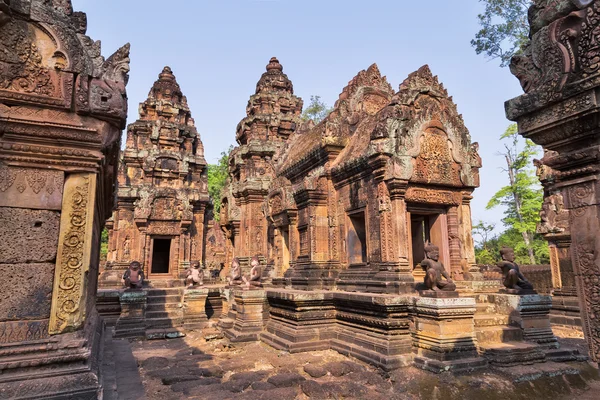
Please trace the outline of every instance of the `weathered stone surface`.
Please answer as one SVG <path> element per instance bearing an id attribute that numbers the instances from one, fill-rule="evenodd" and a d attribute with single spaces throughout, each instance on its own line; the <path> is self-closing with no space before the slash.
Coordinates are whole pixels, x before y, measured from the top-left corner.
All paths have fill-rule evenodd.
<path id="1" fill-rule="evenodd" d="M 309 364 L 304 366 L 304 371 L 312 377 L 314 378 L 318 378 L 326 375 L 327 374 L 327 370 L 322 366 L 318 365 Z"/>
<path id="2" fill-rule="evenodd" d="M 50 310 L 52 294 L 52 287 L 55 265 L 50 263 L 30 263 L 28 264 L 0 264 L 0 305 L 0 321 L 15 320 L 21 320 L 42 319 L 50 317 Z M 22 285 L 25 281 L 28 285 Z"/>
<path id="3" fill-rule="evenodd" d="M 48 262 L 55 262 L 57 249 L 60 217 L 60 212 L 45 210 L 35 210 L 19 208 L 0 207 L 0 243 L 0 264 L 7 263 Z"/>
<path id="4" fill-rule="evenodd" d="M 163 357 L 149 357 L 149 358 L 145 360 L 141 363 L 141 367 L 148 370 L 153 370 L 162 369 L 168 366 L 169 365 L 169 361 L 167 358 Z"/>
<path id="5" fill-rule="evenodd" d="M 253 390 L 258 391 L 265 391 L 270 390 L 275 388 L 275 385 L 269 382 L 254 382 L 251 386 Z"/>
<path id="6" fill-rule="evenodd" d="M 319 383 L 313 380 L 306 380 L 300 384 L 303 393 L 310 398 L 321 399 L 325 399 L 330 398 L 327 390 L 323 388 Z"/>
<path id="7" fill-rule="evenodd" d="M 65 173 L 62 171 L 34 168 L 12 167 L 6 165 L 0 164 L 0 184 L 0 206 L 15 207 L 26 209 L 61 210 L 64 178 Z"/>
<path id="8" fill-rule="evenodd" d="M 293 386 L 307 379 L 301 375 L 296 373 L 281 373 L 283 374 L 278 374 L 270 377 L 267 381 L 277 387 L 288 387 Z"/>

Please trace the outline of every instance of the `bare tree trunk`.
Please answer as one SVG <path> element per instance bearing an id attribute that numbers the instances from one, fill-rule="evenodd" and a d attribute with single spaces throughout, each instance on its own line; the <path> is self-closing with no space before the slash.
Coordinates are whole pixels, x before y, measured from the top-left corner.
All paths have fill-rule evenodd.
<path id="1" fill-rule="evenodd" d="M 535 256 L 529 235 L 527 232 L 522 232 L 522 236 L 527 249 L 531 265 L 536 264 Z M 520 196 L 514 191 L 512 192 L 515 203 L 515 207 L 518 219 L 522 223 L 524 222 L 521 210 L 522 205 Z M 515 177 L 514 173 L 513 164 L 508 154 L 504 154 L 507 162 L 509 176 L 511 187 L 515 188 L 514 187 L 515 183 Z"/>

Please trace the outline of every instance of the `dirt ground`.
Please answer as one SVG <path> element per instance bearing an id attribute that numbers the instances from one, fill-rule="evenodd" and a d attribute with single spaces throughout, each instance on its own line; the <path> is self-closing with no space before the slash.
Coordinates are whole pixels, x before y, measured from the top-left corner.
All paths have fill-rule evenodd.
<path id="1" fill-rule="evenodd" d="M 323 351 L 294 354 L 276 350 L 260 342 L 231 344 L 211 328 L 200 332 L 191 332 L 185 338 L 143 341 L 111 340 L 105 348 L 119 355 L 111 368 L 119 381 L 119 376 L 137 374 L 138 378 L 123 380 L 114 386 L 114 397 L 107 391 L 106 398 L 163 400 L 174 399 L 291 399 L 367 399 L 371 400 L 418 399 L 499 399 L 503 400 L 520 399 L 597 399 L 600 388 L 597 368 L 588 362 L 556 363 L 551 362 L 503 369 L 491 369 L 460 375 L 448 373 L 437 375 L 414 368 L 404 368 L 387 373 L 360 361 L 343 356 L 334 351 Z M 574 332 L 557 332 L 562 345 L 579 348 L 585 352 L 585 341 Z"/>

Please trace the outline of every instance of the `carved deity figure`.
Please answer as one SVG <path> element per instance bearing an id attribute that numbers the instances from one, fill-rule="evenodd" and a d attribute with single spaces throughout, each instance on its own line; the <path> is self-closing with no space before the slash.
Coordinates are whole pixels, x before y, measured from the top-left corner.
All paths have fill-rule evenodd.
<path id="1" fill-rule="evenodd" d="M 446 271 L 442 263 L 438 261 L 439 259 L 439 247 L 431 243 L 427 243 L 425 247 L 425 259 L 421 262 L 421 266 L 426 273 L 424 280 L 424 284 L 427 290 L 442 291 L 454 291 L 457 287 Z"/>
<path id="2" fill-rule="evenodd" d="M 251 269 L 249 277 L 244 276 L 242 278 L 247 288 L 254 287 L 261 287 L 261 280 L 262 270 L 258 256 L 253 256 L 251 259 Z"/>
<path id="3" fill-rule="evenodd" d="M 500 249 L 500 253 L 502 260 L 497 265 L 502 270 L 504 286 L 508 289 L 521 290 L 534 290 L 533 286 L 522 274 L 519 269 L 519 267 L 514 261 L 515 258 L 513 249 L 509 247 L 503 247 Z"/>
<path id="4" fill-rule="evenodd" d="M 203 285 L 203 281 L 204 275 L 202 269 L 203 269 L 199 262 L 200 261 L 193 261 L 190 263 L 190 267 L 187 272 L 186 279 L 186 283 L 188 287 L 201 286 Z"/>
<path id="5" fill-rule="evenodd" d="M 129 267 L 125 272 L 122 278 L 123 283 L 126 288 L 141 289 L 143 284 L 144 279 L 144 274 L 141 268 L 141 264 L 137 261 L 132 261 L 129 266 Z"/>
<path id="6" fill-rule="evenodd" d="M 240 264 L 239 260 L 236 256 L 232 261 L 231 267 L 230 274 L 227 278 L 228 285 L 239 285 L 243 283 L 242 278 Z"/>
<path id="7" fill-rule="evenodd" d="M 130 259 L 130 237 L 128 236 L 127 235 L 123 243 L 123 259 L 126 261 Z"/>

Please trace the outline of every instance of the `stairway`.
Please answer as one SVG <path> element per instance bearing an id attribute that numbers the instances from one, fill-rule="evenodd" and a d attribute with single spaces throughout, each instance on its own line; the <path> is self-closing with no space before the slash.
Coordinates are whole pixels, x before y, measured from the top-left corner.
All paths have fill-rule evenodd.
<path id="1" fill-rule="evenodd" d="M 498 313 L 494 304 L 488 301 L 488 297 L 484 294 L 476 296 L 476 312 L 474 318 L 474 322 L 478 344 L 479 346 L 497 343 L 518 342 L 523 340 L 522 332 L 519 327 L 509 325 L 509 316 Z"/>
<path id="2" fill-rule="evenodd" d="M 183 287 L 177 287 L 175 288 L 163 288 L 165 289 L 150 288 L 146 289 L 147 293 L 147 301 L 145 317 L 146 317 L 146 338 L 151 339 L 172 338 L 185 336 L 182 329 L 184 323 L 183 306 Z"/>
<path id="3" fill-rule="evenodd" d="M 495 304 L 484 294 L 476 295 L 476 312 L 474 318 L 474 322 L 479 352 L 492 365 L 503 367 L 541 362 L 545 361 L 545 355 L 542 348 L 538 345 L 533 343 L 523 341 L 523 335 L 520 327 L 510 325 L 510 317 L 508 314 L 499 312 Z"/>

